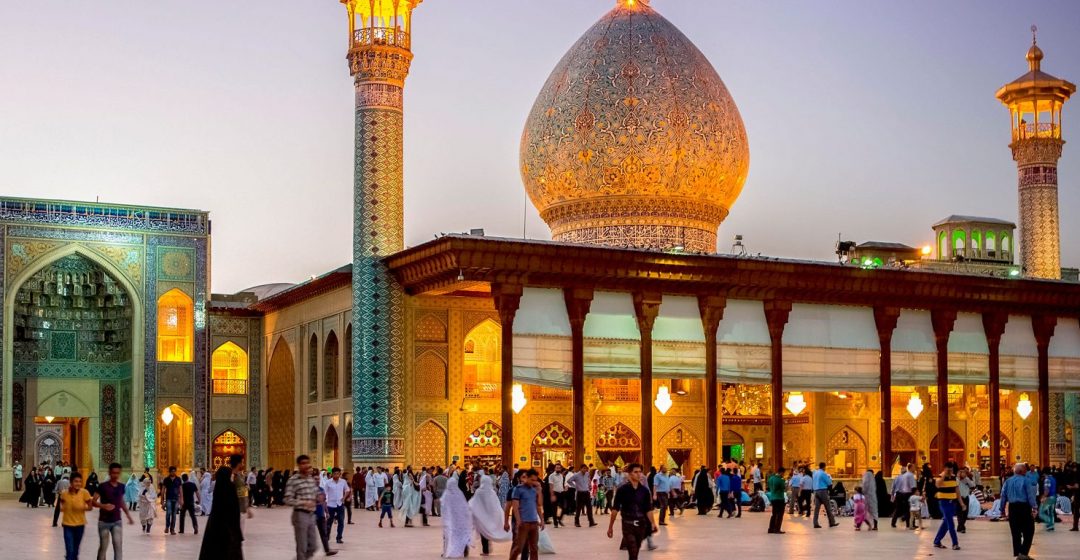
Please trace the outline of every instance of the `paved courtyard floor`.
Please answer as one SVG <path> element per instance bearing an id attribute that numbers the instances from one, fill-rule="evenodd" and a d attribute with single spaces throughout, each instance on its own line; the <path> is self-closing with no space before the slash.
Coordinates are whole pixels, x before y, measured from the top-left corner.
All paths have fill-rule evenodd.
<path id="1" fill-rule="evenodd" d="M 712 516 L 700 517 L 688 511 L 686 516 L 674 518 L 655 540 L 660 549 L 642 553 L 642 560 L 714 560 L 718 558 L 779 558 L 785 559 L 824 558 L 837 560 L 942 558 L 1008 559 L 1012 557 L 1008 524 L 978 520 L 970 521 L 967 533 L 960 535 L 962 551 L 934 549 L 931 542 L 938 523 L 930 520 L 926 531 L 891 529 L 886 521 L 878 532 L 853 531 L 851 518 L 841 518 L 839 528 L 814 530 L 810 521 L 787 517 L 784 525 L 785 535 L 766 535 L 768 516 L 762 513 L 745 513 L 741 519 L 719 520 Z M 354 513 L 354 525 L 348 526 L 337 558 L 370 558 L 382 560 L 439 559 L 441 543 L 440 519 L 432 518 L 432 527 L 378 529 L 376 513 L 362 511 Z M 0 500 L 0 559 L 9 560 L 62 558 L 64 552 L 62 532 L 51 527 L 51 511 L 46 509 L 29 510 L 11 498 Z M 245 556 L 250 560 L 285 560 L 296 557 L 287 508 L 257 509 L 254 518 L 246 522 Z M 156 559 L 196 559 L 202 536 L 186 535 L 167 536 L 162 533 L 163 518 L 159 516 L 151 535 L 142 534 L 138 525 L 124 527 L 124 556 L 127 560 Z M 598 527 L 549 529 L 558 554 L 552 557 L 600 560 L 626 558 L 625 553 L 619 554 L 617 542 L 606 539 L 606 517 Z M 1037 529 L 1032 556 L 1037 559 L 1080 559 L 1080 534 L 1059 525 L 1058 531 L 1047 533 L 1041 526 Z M 81 550 L 81 558 L 93 559 L 97 549 L 97 532 L 88 531 Z M 509 547 L 507 543 L 496 543 L 492 558 L 507 558 Z"/>

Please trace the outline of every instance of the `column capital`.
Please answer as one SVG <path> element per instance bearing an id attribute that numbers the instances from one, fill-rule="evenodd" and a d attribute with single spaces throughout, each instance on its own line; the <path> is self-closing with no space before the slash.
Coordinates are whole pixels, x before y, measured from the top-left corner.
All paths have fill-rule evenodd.
<path id="1" fill-rule="evenodd" d="M 1048 347 L 1055 330 L 1057 322 L 1057 317 L 1049 315 L 1034 315 L 1032 318 L 1032 325 L 1037 344 L 1041 348 Z"/>
<path id="2" fill-rule="evenodd" d="M 662 293 L 658 292 L 633 292 L 633 303 L 638 327 L 641 334 L 651 334 L 662 300 Z"/>
<path id="3" fill-rule="evenodd" d="M 876 306 L 873 309 L 874 317 L 879 339 L 879 341 L 890 341 L 896 327 L 900 313 L 900 308 L 896 307 Z"/>
<path id="4" fill-rule="evenodd" d="M 512 325 L 513 321 L 520 304 L 520 300 L 523 293 L 523 286 L 515 283 L 496 283 L 491 285 L 491 292 L 497 312 L 499 313 L 500 320 L 504 327 L 507 325 Z"/>
<path id="5" fill-rule="evenodd" d="M 985 312 L 982 316 L 984 330 L 988 345 L 995 347 L 999 345 L 1008 321 L 1008 314 L 1003 312 Z"/>
<path id="6" fill-rule="evenodd" d="M 719 324 L 722 319 L 727 300 L 725 295 L 698 295 L 698 305 L 701 318 L 706 337 L 715 336 Z"/>
<path id="7" fill-rule="evenodd" d="M 573 329 L 582 329 L 591 307 L 591 302 L 594 296 L 594 289 L 590 286 L 588 287 L 567 287 L 563 289 L 566 308 L 570 324 Z"/>
<path id="8" fill-rule="evenodd" d="M 774 300 L 763 300 L 764 311 L 770 336 L 774 341 L 780 341 L 785 327 L 792 309 L 792 302 L 788 300 Z"/>
<path id="9" fill-rule="evenodd" d="M 952 330 L 953 330 L 957 316 L 957 311 L 953 309 L 935 309 L 931 311 L 931 320 L 935 338 L 938 343 L 947 342 Z"/>

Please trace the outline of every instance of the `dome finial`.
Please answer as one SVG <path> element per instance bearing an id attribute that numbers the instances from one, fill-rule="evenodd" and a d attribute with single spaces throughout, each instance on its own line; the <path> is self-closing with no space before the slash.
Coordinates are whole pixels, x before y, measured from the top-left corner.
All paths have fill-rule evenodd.
<path id="1" fill-rule="evenodd" d="M 1027 53 L 1026 58 L 1029 63 L 1029 69 L 1032 71 L 1039 70 L 1043 56 L 1043 52 L 1037 45 L 1037 26 L 1033 24 L 1030 29 L 1032 33 L 1032 45 Z"/>
<path id="2" fill-rule="evenodd" d="M 648 5 L 649 0 L 616 0 L 616 7 L 624 7 L 632 9 L 636 8 L 643 5 Z"/>

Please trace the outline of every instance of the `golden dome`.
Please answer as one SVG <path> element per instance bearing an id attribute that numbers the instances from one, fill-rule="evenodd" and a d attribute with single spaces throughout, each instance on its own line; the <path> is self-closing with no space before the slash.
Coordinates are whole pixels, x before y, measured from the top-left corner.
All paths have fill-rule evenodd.
<path id="1" fill-rule="evenodd" d="M 569 50 L 553 70 L 535 102 L 525 126 L 520 147 L 521 172 L 527 193 L 552 231 L 554 240 L 663 250 L 681 247 L 689 251 L 715 252 L 717 229 L 742 189 L 748 171 L 749 155 L 746 133 L 736 105 L 714 68 L 689 39 L 643 0 L 618 0 L 617 6 L 593 26 Z"/>

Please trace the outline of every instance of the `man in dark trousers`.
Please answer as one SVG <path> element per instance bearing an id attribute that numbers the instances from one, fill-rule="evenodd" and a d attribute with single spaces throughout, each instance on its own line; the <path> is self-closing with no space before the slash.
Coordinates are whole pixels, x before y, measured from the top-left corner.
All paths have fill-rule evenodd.
<path id="1" fill-rule="evenodd" d="M 571 475 L 567 478 L 566 482 L 567 488 L 575 492 L 575 526 L 580 527 L 580 519 L 582 512 L 587 513 L 587 519 L 590 527 L 597 525 L 593 517 L 593 513 L 591 501 L 591 480 L 587 465 L 583 464 L 578 472 Z"/>
<path id="2" fill-rule="evenodd" d="M 784 531 L 781 529 L 784 515 L 784 500 L 786 489 L 786 484 L 783 475 L 785 471 L 785 467 L 779 467 L 777 472 L 768 477 L 767 484 L 767 495 L 772 507 L 768 533 L 773 534 L 784 534 Z"/>
<path id="3" fill-rule="evenodd" d="M 642 543 L 657 529 L 652 514 L 653 509 L 651 491 L 641 482 L 644 476 L 642 465 L 633 462 L 625 469 L 629 477 L 628 482 L 619 487 L 616 491 L 607 534 L 609 538 L 613 538 L 613 529 L 618 516 L 622 513 L 622 542 L 628 553 L 629 560 L 637 560 Z"/>
<path id="4" fill-rule="evenodd" d="M 198 524 L 196 519 L 195 508 L 198 498 L 199 493 L 197 484 L 189 479 L 188 475 L 185 473 L 181 475 L 181 495 L 179 517 L 180 532 L 182 535 L 185 531 L 185 516 L 190 514 L 194 534 L 198 535 Z"/>
<path id="5" fill-rule="evenodd" d="M 1017 463 L 1014 467 L 1014 475 L 1005 481 L 1001 490 L 1001 500 L 1007 509 L 1008 521 L 1012 538 L 1013 554 L 1020 560 L 1029 560 L 1028 554 L 1030 550 L 1034 533 L 1034 521 L 1033 512 L 1038 509 L 1034 487 L 1026 480 L 1027 468 L 1024 463 Z"/>
<path id="6" fill-rule="evenodd" d="M 161 483 L 161 502 L 164 507 L 166 515 L 165 534 L 176 534 L 176 517 L 179 503 L 181 484 L 181 480 L 176 474 L 176 466 L 170 466 L 168 470 L 168 476 L 163 479 Z"/>

